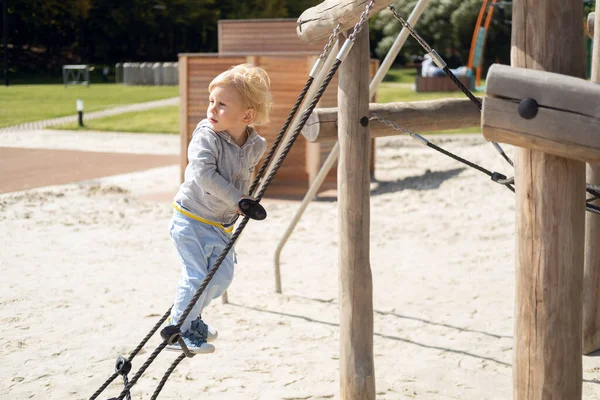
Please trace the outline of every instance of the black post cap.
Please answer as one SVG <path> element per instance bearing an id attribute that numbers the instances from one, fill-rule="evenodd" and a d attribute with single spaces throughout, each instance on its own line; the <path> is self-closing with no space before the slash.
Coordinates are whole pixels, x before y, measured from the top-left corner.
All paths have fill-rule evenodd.
<path id="1" fill-rule="evenodd" d="M 537 115 L 539 107 L 535 99 L 531 98 L 526 98 L 521 101 L 518 106 L 518 112 L 521 117 L 525 119 L 533 119 Z"/>

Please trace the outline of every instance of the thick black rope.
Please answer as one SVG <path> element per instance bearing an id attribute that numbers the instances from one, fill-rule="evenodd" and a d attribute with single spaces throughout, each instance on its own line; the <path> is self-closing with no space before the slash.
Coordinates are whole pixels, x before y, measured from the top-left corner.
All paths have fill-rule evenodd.
<path id="1" fill-rule="evenodd" d="M 310 105 L 301 117 L 300 122 L 266 180 L 262 188 L 256 197 L 257 201 L 261 200 L 266 190 L 272 181 L 275 175 L 288 154 L 310 115 L 342 62 L 338 58 L 334 63 Z M 222 252 L 196 292 L 181 316 L 179 321 L 175 326 L 180 329 L 185 320 L 204 291 L 209 283 L 212 279 L 228 253 L 249 221 L 249 217 L 245 216 L 237 228 Z M 123 400 L 132 387 L 135 385 L 141 376 L 158 355 L 167 346 L 167 340 L 164 340 L 154 351 L 119 395 L 118 400 Z M 180 361 L 181 355 L 171 366 L 166 372 L 169 376 Z M 167 378 L 163 377 L 165 383 Z"/>
<path id="2" fill-rule="evenodd" d="M 267 156 L 255 178 L 249 191 L 249 194 L 253 192 L 258 184 L 277 148 L 304 98 L 314 79 L 313 77 L 309 77 L 306 83 L 282 128 L 271 148 Z M 127 361 L 131 362 L 133 359 L 168 318 L 171 312 L 171 306 L 169 309 L 161 318 L 139 344 L 132 352 L 127 360 Z M 119 374 L 115 371 L 104 383 L 90 398 L 90 400 L 95 400 L 116 378 Z M 125 386 L 127 386 L 128 382 L 125 382 Z"/>
<path id="3" fill-rule="evenodd" d="M 237 228 L 217 260 L 188 304 L 181 317 L 178 323 L 174 326 L 179 330 L 192 309 L 218 270 L 223 261 L 248 222 L 249 217 L 245 216 Z M 119 395 L 118 400 L 123 400 L 125 396 L 136 383 L 145 371 L 167 345 L 167 340 L 163 340 L 163 342 L 157 347 L 123 390 Z"/>
<path id="4" fill-rule="evenodd" d="M 592 184 L 586 184 L 586 189 L 587 193 L 591 194 L 593 197 L 586 199 L 586 210 L 593 213 L 600 214 L 600 206 L 591 203 L 600 199 L 600 185 Z"/>
<path id="5" fill-rule="evenodd" d="M 273 169 L 265 181 L 264 185 L 255 198 L 259 201 L 261 200 L 266 190 L 289 152 L 304 126 L 308 118 L 316 106 L 337 70 L 342 61 L 338 59 L 336 59 L 314 98 L 301 117 L 300 122 L 284 149 L 279 159 L 275 164 Z"/>
<path id="6" fill-rule="evenodd" d="M 494 181 L 505 186 L 513 192 L 516 192 L 512 184 L 514 184 L 514 177 L 508 178 L 503 178 L 503 176 L 497 173 L 493 173 L 480 166 L 458 156 L 457 156 L 430 142 L 427 142 L 426 145 L 454 159 L 479 171 L 491 177 L 493 181 Z M 586 200 L 586 211 L 591 212 L 596 214 L 600 214 L 600 206 L 592 204 L 590 203 L 600 198 L 600 192 L 596 192 L 594 189 L 590 189 L 595 185 L 587 184 L 587 188 L 586 191 L 594 195 L 595 197 Z"/>
<path id="7" fill-rule="evenodd" d="M 123 381 L 125 387 L 128 383 L 128 379 L 127 375 L 123 375 Z M 126 400 L 131 400 L 131 393 L 128 393 L 126 397 Z"/>
<path id="8" fill-rule="evenodd" d="M 257 195 L 255 200 L 260 201 L 271 182 L 287 156 L 305 124 L 308 118 L 316 106 L 342 61 L 337 58 L 309 106 L 302 115 L 299 124 L 289 140 L 261 189 Z M 182 314 L 179 322 L 175 327 L 180 328 L 184 321 L 214 275 L 220 266 L 225 257 L 243 230 L 249 219 L 246 215 L 238 227 L 213 267 Z M 185 355 L 180 355 L 171 365 L 161 380 L 159 387 L 155 392 L 156 397 L 160 393 L 169 376 L 180 362 L 185 358 Z M 123 400 L 123 391 L 117 400 Z M 132 380 L 136 378 L 141 373 L 137 373 Z M 152 399 L 156 399 L 153 394 Z"/>
<path id="9" fill-rule="evenodd" d="M 182 360 L 186 358 L 186 355 L 182 352 L 170 366 L 165 373 L 159 384 L 152 395 L 151 400 L 156 400 L 158 397 L 163 388 L 171 374 Z"/>
<path id="10" fill-rule="evenodd" d="M 482 102 L 475 96 L 473 94 L 454 74 L 447 65 L 442 69 L 446 74 L 452 81 L 477 107 L 480 112 L 482 111 Z"/>
<path id="11" fill-rule="evenodd" d="M 114 380 L 119 374 L 120 373 L 116 372 L 108 378 L 101 386 L 90 398 L 90 400 L 93 400 L 97 398 Z"/>
<path id="12" fill-rule="evenodd" d="M 502 175 L 501 177 L 498 173 L 494 173 L 482 167 L 452 153 L 428 141 L 426 145 L 431 148 L 443 154 L 475 169 L 487 175 L 493 179 L 491 180 L 498 181 L 499 179 L 503 180 L 507 178 Z M 498 182 L 505 186 L 514 193 L 515 191 L 514 187 L 510 183 L 504 183 Z M 511 180 L 506 180 L 508 182 Z"/>
<path id="13" fill-rule="evenodd" d="M 592 188 L 597 185 L 587 184 L 586 185 L 586 191 L 590 194 L 594 196 L 595 198 L 599 198 L 600 196 L 600 191 L 597 191 L 599 190 Z"/>
<path id="14" fill-rule="evenodd" d="M 123 390 L 120 394 L 117 400 L 123 400 L 128 393 L 129 393 L 131 388 L 135 385 L 137 381 L 158 355 L 167 345 L 167 341 L 163 339 L 163 342 L 154 350 L 150 356 L 134 376 L 131 380 L 128 385 L 125 386 Z"/>
<path id="15" fill-rule="evenodd" d="M 396 130 L 408 135 L 431 148 L 451 158 L 464 164 L 489 176 L 495 182 L 505 186 L 514 193 L 514 177 L 507 178 L 502 174 L 496 172 L 492 172 L 478 165 L 452 153 L 432 143 L 423 137 L 404 128 L 399 125 L 374 114 L 371 118 L 371 120 L 377 120 L 387 125 Z M 586 184 L 586 192 L 595 197 L 586 199 L 586 211 L 591 212 L 596 214 L 600 214 L 600 205 L 590 204 L 594 201 L 600 199 L 600 185 L 596 184 Z"/>
<path id="16" fill-rule="evenodd" d="M 505 186 L 514 193 L 515 191 L 512 185 L 514 182 L 514 178 L 508 178 L 504 175 L 497 172 L 492 172 L 481 166 L 454 154 L 434 144 L 422 136 L 410 131 L 391 121 L 374 114 L 373 114 L 370 120 L 376 120 L 396 130 L 408 135 L 412 138 L 429 147 L 453 159 L 489 176 L 493 181 Z"/>
<path id="17" fill-rule="evenodd" d="M 589 203 L 586 203 L 586 211 L 591 212 L 596 214 L 600 214 L 600 207 Z"/>
<path id="18" fill-rule="evenodd" d="M 249 190 L 250 196 L 254 192 L 262 177 L 277 149 L 296 113 L 314 80 L 313 76 L 310 76 L 295 103 L 270 150 L 255 178 Z"/>
<path id="19" fill-rule="evenodd" d="M 171 311 L 172 306 L 160 319 L 149 332 L 142 340 L 139 344 L 130 354 L 127 360 L 130 364 L 133 359 L 145 345 L 148 341 L 156 332 L 169 316 Z M 120 373 L 116 372 L 110 376 L 98 390 L 91 396 L 89 400 L 93 400 L 97 398 L 112 382 Z M 127 386 L 127 383 L 124 384 Z"/>

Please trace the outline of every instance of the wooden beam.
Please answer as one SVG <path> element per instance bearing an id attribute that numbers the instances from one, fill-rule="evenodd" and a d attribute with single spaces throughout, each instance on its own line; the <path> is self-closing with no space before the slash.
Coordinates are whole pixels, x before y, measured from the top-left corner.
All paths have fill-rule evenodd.
<path id="1" fill-rule="evenodd" d="M 365 26 L 356 39 L 354 46 L 339 70 L 338 90 L 340 155 L 338 169 L 339 224 L 340 240 L 339 258 L 340 300 L 340 399 L 345 400 L 375 400 L 375 379 L 373 355 L 373 297 L 372 276 L 370 266 L 370 187 L 369 165 L 370 141 L 368 124 L 360 124 L 361 118 L 367 118 L 369 107 L 369 28 Z"/>
<path id="2" fill-rule="evenodd" d="M 552 399 L 582 399 L 582 361 L 581 352 L 582 312 L 585 179 L 585 166 L 583 162 L 560 157 L 525 148 L 517 148 L 515 152 L 516 224 L 517 235 L 516 246 L 515 316 L 513 355 L 513 394 L 515 400 Z M 549 71 L 583 78 L 585 74 L 584 42 L 581 38 L 584 18 L 580 0 L 519 0 L 513 2 L 511 62 L 513 66 Z"/>
<path id="3" fill-rule="evenodd" d="M 588 14 L 587 24 L 587 28 L 588 36 L 593 39 L 595 34 L 594 31 L 594 27 L 596 24 L 595 16 L 595 12 L 590 12 L 592 13 Z"/>
<path id="4" fill-rule="evenodd" d="M 600 85 L 579 78 L 553 73 L 522 68 L 515 68 L 503 65 L 493 65 L 489 70 L 486 85 L 486 96 L 483 101 L 482 124 L 482 132 L 487 139 L 533 149 L 568 158 L 593 162 L 600 162 L 600 106 Z M 526 99 L 534 99 L 535 103 L 528 109 L 533 113 L 528 116 L 519 112 L 519 103 Z"/>
<path id="5" fill-rule="evenodd" d="M 479 110 L 469 99 L 441 99 L 437 100 L 395 103 L 369 103 L 369 116 L 377 115 L 383 118 L 396 123 L 404 128 L 417 133 L 450 129 L 459 129 L 479 126 L 481 118 Z M 303 129 L 302 133 L 306 139 L 312 142 L 329 142 L 337 140 L 338 108 L 320 108 L 314 110 Z M 370 134 L 371 138 L 398 135 L 402 133 L 376 120 L 371 120 L 370 125 Z"/>
<path id="6" fill-rule="evenodd" d="M 583 353 L 587 354 L 600 349 L 600 245 L 600 215 L 588 212 L 586 218 L 584 275 L 583 308 Z M 600 31 L 594 33 L 592 60 L 591 81 L 595 83 L 600 83 Z M 600 184 L 600 164 L 593 164 L 587 165 L 587 176 L 586 181 L 593 184 Z M 600 13 L 596 16 L 592 13 L 596 19 L 595 23 L 600 25 Z M 596 10 L 600 9 L 600 0 L 596 0 Z M 593 204 L 600 205 L 599 200 Z"/>
<path id="7" fill-rule="evenodd" d="M 303 12 L 297 21 L 298 26 L 297 31 L 299 38 L 305 42 L 311 43 L 328 38 L 338 23 L 341 24 L 341 31 L 345 31 L 353 27 L 358 21 L 360 16 L 365 10 L 368 0 L 363 1 L 349 0 L 326 0 L 318 5 L 308 9 Z M 373 16 L 383 9 L 389 6 L 394 0 L 382 0 L 374 3 L 370 16 Z"/>

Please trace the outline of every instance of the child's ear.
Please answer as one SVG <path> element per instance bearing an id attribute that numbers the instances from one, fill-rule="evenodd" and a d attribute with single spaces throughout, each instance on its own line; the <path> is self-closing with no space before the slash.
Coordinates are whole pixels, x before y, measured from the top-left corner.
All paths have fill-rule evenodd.
<path id="1" fill-rule="evenodd" d="M 250 108 L 246 110 L 243 121 L 244 121 L 245 124 L 249 124 L 253 122 L 255 120 L 256 116 L 256 110 Z"/>

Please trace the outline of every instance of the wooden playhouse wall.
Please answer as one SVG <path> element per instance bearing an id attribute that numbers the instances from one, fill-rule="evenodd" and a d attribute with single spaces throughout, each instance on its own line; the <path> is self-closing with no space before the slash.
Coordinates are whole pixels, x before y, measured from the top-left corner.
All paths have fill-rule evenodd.
<path id="1" fill-rule="evenodd" d="M 208 85 L 215 76 L 234 65 L 242 63 L 249 63 L 265 68 L 271 79 L 271 90 L 274 101 L 269 124 L 257 128 L 260 134 L 267 139 L 269 148 L 273 143 L 303 87 L 318 55 L 324 44 L 319 44 L 318 51 L 300 41 L 295 33 L 295 20 L 246 20 L 242 21 L 219 21 L 219 42 L 229 52 L 211 53 L 191 53 L 179 55 L 180 108 L 181 116 L 180 128 L 181 144 L 181 179 L 187 164 L 187 148 L 194 129 L 200 120 L 205 119 L 208 102 Z M 299 197 L 305 194 L 332 147 L 335 143 L 310 143 L 300 135 L 265 195 L 269 197 Z M 276 52 L 280 45 L 277 40 L 263 40 L 270 45 L 263 45 L 259 52 L 254 36 L 249 33 L 248 29 L 253 29 L 254 34 L 261 29 L 272 37 L 285 36 L 284 32 L 297 42 L 293 52 Z M 335 107 L 337 103 L 337 73 L 319 102 L 317 107 Z M 337 169 L 333 167 L 323 185 L 321 191 L 336 187 Z M 373 76 L 379 63 L 371 61 L 371 72 Z M 241 49 L 258 49 L 247 54 Z M 372 170 L 374 165 L 374 144 L 372 154 Z M 278 29 L 278 34 L 274 36 L 273 29 Z M 236 28 L 243 28 L 240 35 Z M 288 39 L 281 42 L 288 43 Z"/>

